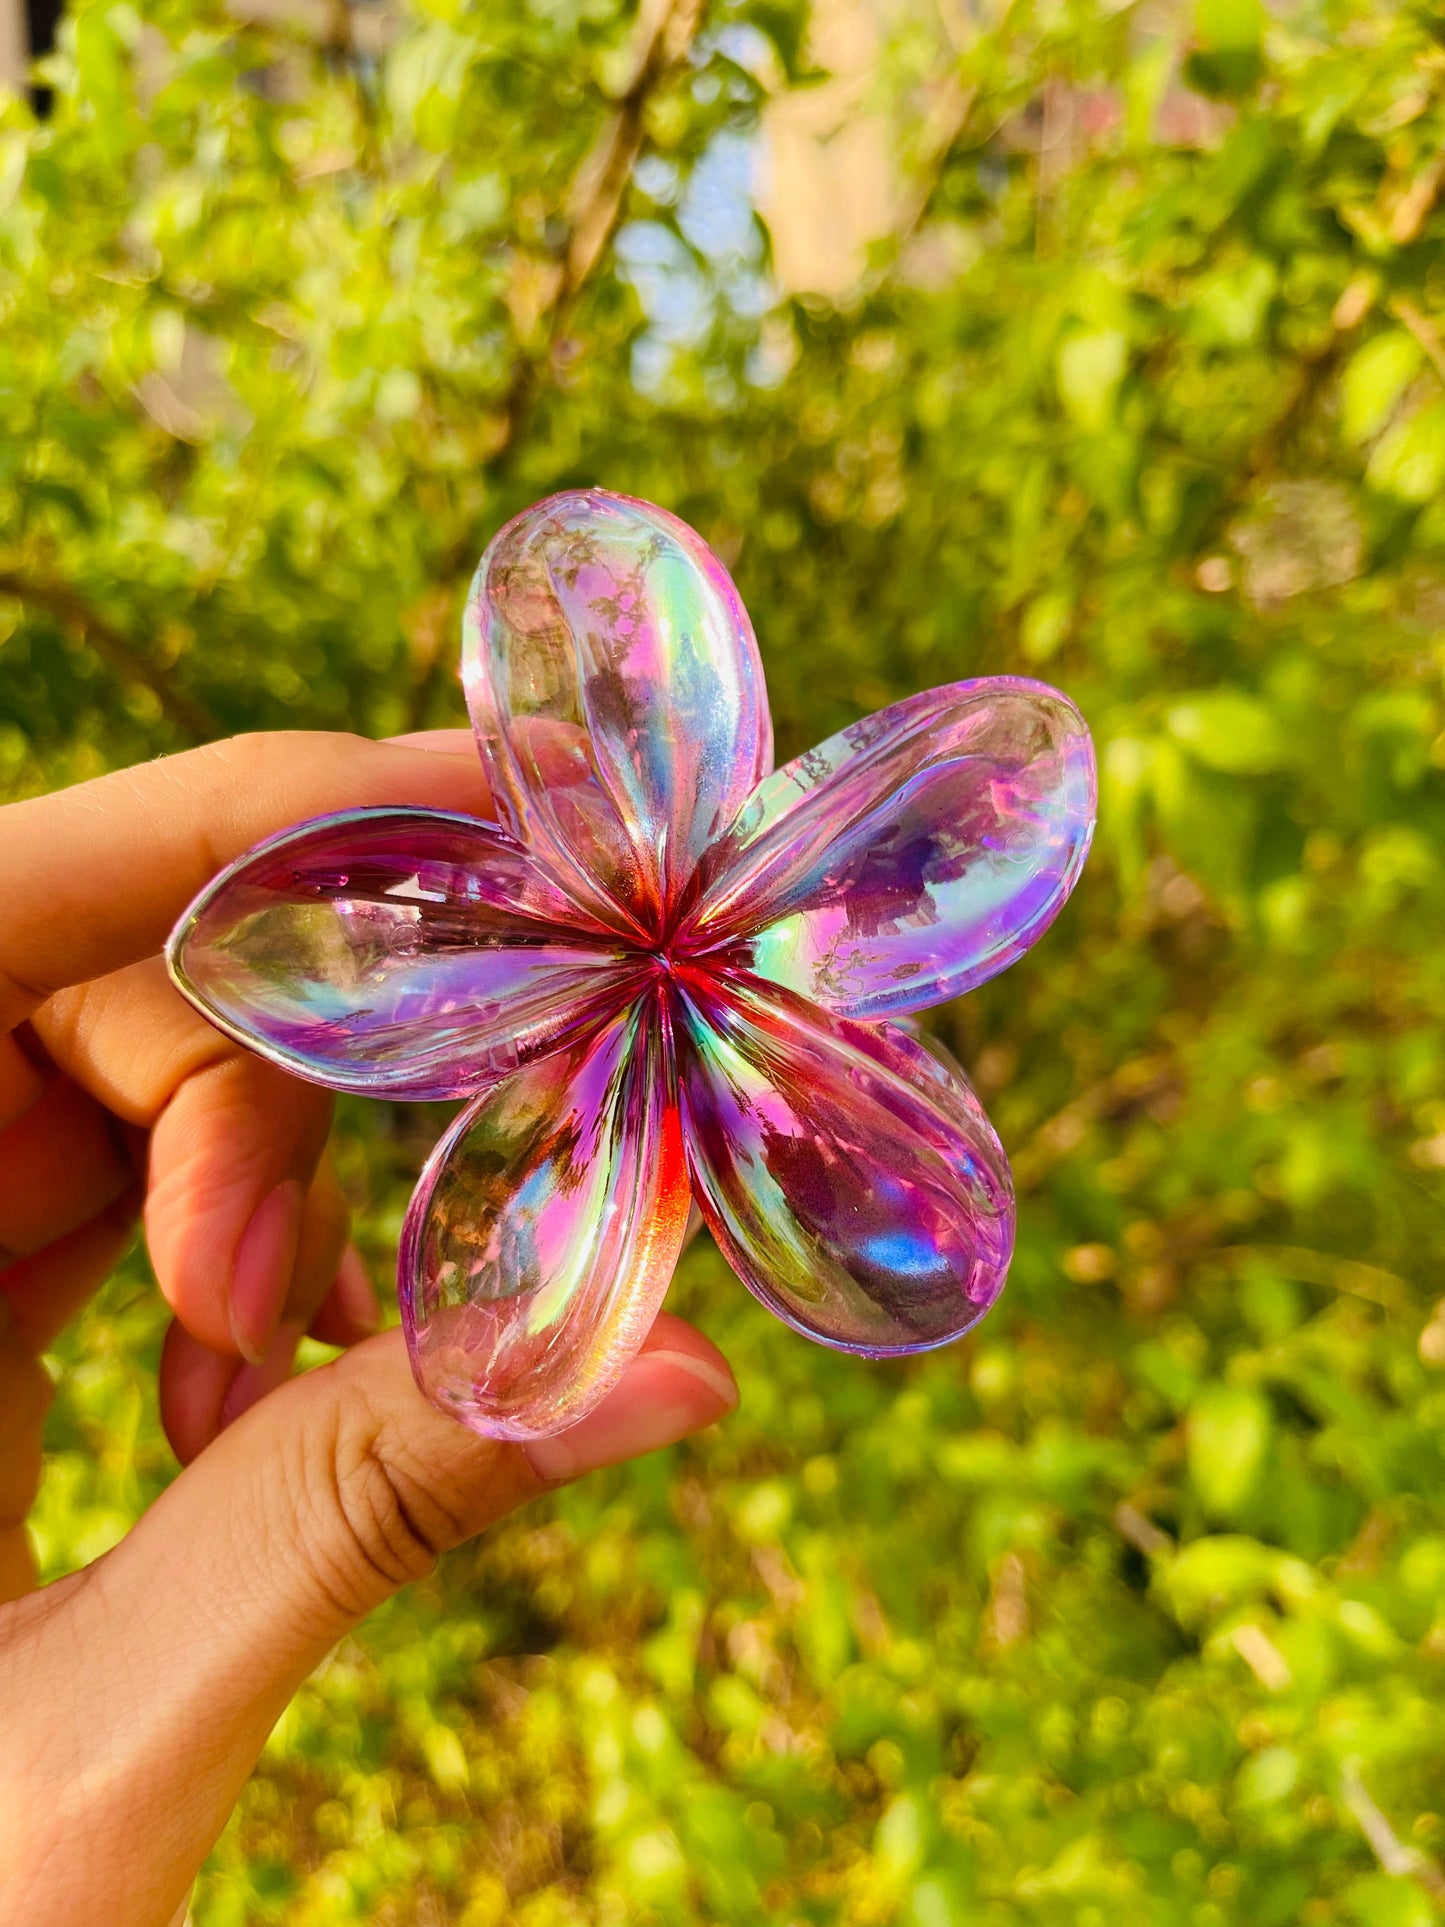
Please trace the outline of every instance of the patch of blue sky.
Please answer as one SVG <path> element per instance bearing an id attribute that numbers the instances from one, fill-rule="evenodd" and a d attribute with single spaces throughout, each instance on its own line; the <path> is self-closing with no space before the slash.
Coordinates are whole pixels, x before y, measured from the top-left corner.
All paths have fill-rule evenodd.
<path id="1" fill-rule="evenodd" d="M 754 134 L 726 127 L 710 140 L 683 186 L 672 163 L 650 156 L 638 165 L 637 186 L 660 206 L 676 203 L 678 232 L 659 221 L 633 221 L 618 231 L 616 253 L 620 274 L 633 286 L 648 322 L 647 332 L 634 345 L 632 379 L 645 392 L 655 392 L 664 381 L 678 351 L 701 344 L 716 319 L 720 300 L 739 318 L 757 321 L 773 307 L 776 297 L 764 269 L 763 239 L 756 215 L 758 144 Z"/>
<path id="2" fill-rule="evenodd" d="M 635 290 L 652 332 L 659 340 L 675 346 L 697 345 L 706 334 L 714 312 L 714 294 L 700 265 L 678 233 L 658 221 L 633 221 L 619 230 L 614 248 L 620 272 Z"/>
<path id="3" fill-rule="evenodd" d="M 724 129 L 714 136 L 696 163 L 683 194 L 678 219 L 682 233 L 697 251 L 716 265 L 757 264 L 762 258 L 762 242 L 755 215 L 756 139 L 750 134 Z"/>

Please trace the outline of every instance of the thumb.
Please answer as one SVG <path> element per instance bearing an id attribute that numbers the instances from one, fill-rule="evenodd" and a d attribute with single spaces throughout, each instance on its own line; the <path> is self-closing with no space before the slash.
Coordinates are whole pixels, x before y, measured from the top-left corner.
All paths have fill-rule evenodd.
<path id="1" fill-rule="evenodd" d="M 670 1443 L 726 1415 L 738 1397 L 728 1364 L 699 1332 L 664 1313 L 616 1389 L 576 1428 L 528 1446 L 481 1439 L 433 1407 L 415 1388 L 400 1332 L 383 1334 L 273 1392 L 223 1433 L 173 1484 L 120 1545 L 87 1573 L 42 1595 L 69 1624 L 31 1628 L 59 1659 L 44 1695 L 30 1672 L 24 1699 L 44 1702 L 45 1727 L 31 1738 L 19 1803 L 29 1812 L 18 1841 L 27 1858 L 68 1887 L 43 1917 L 57 1923 L 105 1917 L 109 1927 L 157 1927 L 182 1900 L 286 1702 L 337 1639 L 398 1588 L 429 1573 L 440 1555 L 558 1482 Z M 71 1893 L 89 1866 L 95 1892 Z M 48 1857 L 42 1833 L 63 1848 Z"/>

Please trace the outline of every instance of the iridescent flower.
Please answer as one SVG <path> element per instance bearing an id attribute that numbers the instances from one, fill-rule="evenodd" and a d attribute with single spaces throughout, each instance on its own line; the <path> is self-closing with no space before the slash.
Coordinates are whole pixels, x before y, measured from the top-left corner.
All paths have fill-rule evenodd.
<path id="1" fill-rule="evenodd" d="M 749 1289 L 785 1322 L 822 1343 L 878 1358 L 952 1341 L 981 1318 L 1002 1288 L 1014 1240 L 1011 1181 L 1002 1147 L 958 1067 L 906 1018 L 1003 970 L 1047 929 L 1079 875 L 1092 833 L 1096 777 L 1089 733 L 1074 706 L 1048 686 L 1008 676 L 961 682 L 902 700 L 774 772 L 764 681 L 749 620 L 725 570 L 695 532 L 655 506 L 598 491 L 577 491 L 537 504 L 504 527 L 484 555 L 467 605 L 462 676 L 497 820 L 405 808 L 358 809 L 309 822 L 268 841 L 221 875 L 186 913 L 169 946 L 174 980 L 214 1024 L 275 1063 L 332 1089 L 402 1099 L 469 1099 L 420 1176 L 402 1236 L 398 1288 L 416 1375 L 425 1392 L 481 1433 L 528 1439 L 570 1426 L 613 1386 L 650 1327 L 671 1279 L 694 1197 L 720 1249 Z"/>

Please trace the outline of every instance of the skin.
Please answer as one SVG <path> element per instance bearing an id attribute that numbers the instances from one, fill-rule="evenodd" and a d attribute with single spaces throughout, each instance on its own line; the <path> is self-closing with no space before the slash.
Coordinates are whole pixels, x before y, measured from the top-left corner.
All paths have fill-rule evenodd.
<path id="1" fill-rule="evenodd" d="M 470 739 L 447 732 L 388 744 L 301 732 L 238 738 L 0 810 L 0 1323 L 0 1920 L 68 1927 L 164 1927 L 183 1918 L 191 1883 L 287 1700 L 340 1636 L 452 1548 L 557 1483 L 672 1442 L 724 1416 L 738 1396 L 726 1361 L 700 1333 L 664 1313 L 618 1388 L 571 1432 L 527 1447 L 481 1440 L 432 1408 L 415 1388 L 399 1331 L 375 1336 L 376 1299 L 348 1238 L 345 1201 L 325 1155 L 330 1099 L 249 1056 L 211 1029 L 169 986 L 158 954 L 171 924 L 208 877 L 264 836 L 329 809 L 387 802 L 486 812 L 490 801 Z M 161 1418 L 185 1469 L 123 1542 L 95 1564 L 39 1590 L 23 1524 L 42 1472 L 41 1429 L 51 1390 L 40 1356 L 113 1268 L 142 1216 L 157 1281 L 174 1314 L 159 1370 Z M 331 1364 L 290 1379 L 296 1345 L 305 1330 L 342 1349 Z"/>

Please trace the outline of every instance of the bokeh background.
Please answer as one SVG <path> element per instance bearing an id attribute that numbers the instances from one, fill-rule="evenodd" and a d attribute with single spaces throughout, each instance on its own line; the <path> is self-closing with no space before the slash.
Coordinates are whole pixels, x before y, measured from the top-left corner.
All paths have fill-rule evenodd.
<path id="1" fill-rule="evenodd" d="M 938 1018 L 997 1120 L 1020 1185 L 1020 1247 L 1006 1299 L 972 1339 L 920 1362 L 872 1365 L 807 1346 L 755 1306 L 704 1241 L 672 1295 L 737 1361 L 742 1411 L 715 1434 L 567 1493 L 461 1553 L 341 1646 L 284 1718 L 197 1892 L 199 1926 L 555 1927 L 834 1922 L 977 1927 L 1425 1927 L 1445 1913 L 1445 1115 L 1441 858 L 1445 817 L 1445 36 L 1433 7 L 1370 0 L 643 0 L 76 0 L 42 69 L 48 118 L 12 89 L 0 105 L 0 790 L 19 796 L 224 732 L 302 724 L 383 732 L 461 719 L 454 655 L 467 575 L 499 522 L 550 489 L 592 481 L 659 500 L 699 527 L 732 567 L 760 631 L 783 756 L 917 687 L 994 670 L 1044 675 L 1078 699 L 1098 736 L 1104 789 L 1096 852 L 1069 911 L 1025 962 Z M 150 1389 L 162 1317 L 138 1254 L 64 1344 L 36 1542 L 51 1574 L 98 1554 L 172 1473 Z M 337 1149 L 368 1257 L 383 1280 L 436 1107 L 343 1107 Z"/>

